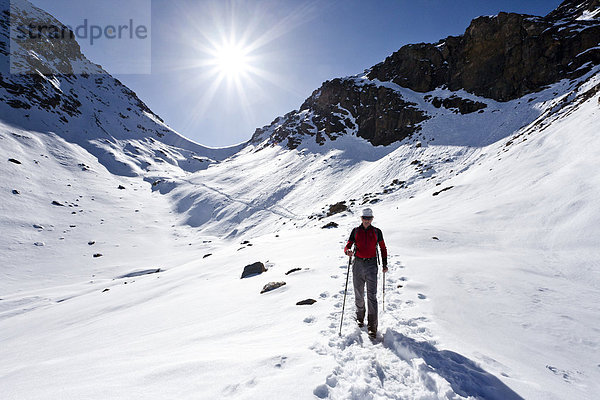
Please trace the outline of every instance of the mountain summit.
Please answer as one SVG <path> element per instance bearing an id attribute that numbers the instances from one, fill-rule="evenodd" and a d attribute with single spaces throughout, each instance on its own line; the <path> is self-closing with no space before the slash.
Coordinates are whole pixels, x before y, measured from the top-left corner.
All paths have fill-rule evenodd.
<path id="1" fill-rule="evenodd" d="M 291 148 L 297 147 L 305 137 L 312 136 L 319 145 L 347 134 L 364 138 L 374 145 L 386 145 L 403 140 L 421 129 L 422 122 L 432 117 L 423 108 L 398 92 L 395 88 L 406 88 L 418 93 L 431 92 L 439 88 L 455 92 L 462 91 L 482 98 L 473 100 L 457 94 L 444 98 L 431 96 L 428 100 L 437 107 L 455 109 L 462 114 L 479 112 L 486 107 L 487 98 L 502 103 L 540 90 L 563 79 L 573 79 L 584 75 L 600 62 L 600 49 L 597 44 L 600 33 L 600 6 L 598 0 L 567 0 L 545 17 L 508 13 L 475 18 L 462 36 L 451 36 L 432 44 L 426 43 L 406 45 L 361 75 L 327 81 L 306 100 L 299 109 L 277 119 L 272 124 L 256 130 L 251 143 L 282 143 Z"/>
<path id="2" fill-rule="evenodd" d="M 205 168 L 216 160 L 221 160 L 236 152 L 240 146 L 220 149 L 212 149 L 193 142 L 180 135 L 169 127 L 132 91 L 99 66 L 91 62 L 82 54 L 78 44 L 69 28 L 44 11 L 25 0 L 0 0 L 0 113 L 4 122 L 23 128 L 46 132 L 54 132 L 69 142 L 78 144 L 97 157 L 107 169 L 116 174 L 130 176 L 143 175 L 152 170 L 178 170 L 195 171 Z M 23 30 L 30 26 L 51 27 L 66 34 L 58 35 L 54 29 L 43 29 L 33 35 L 23 35 Z"/>

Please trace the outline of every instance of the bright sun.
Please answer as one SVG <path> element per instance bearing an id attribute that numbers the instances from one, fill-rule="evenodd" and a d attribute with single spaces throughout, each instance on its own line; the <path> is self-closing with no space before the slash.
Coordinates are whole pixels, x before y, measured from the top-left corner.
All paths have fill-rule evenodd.
<path id="1" fill-rule="evenodd" d="M 236 78 L 248 71 L 249 65 L 248 53 L 245 49 L 238 45 L 224 45 L 216 50 L 214 57 L 215 66 L 221 74 L 228 78 Z"/>

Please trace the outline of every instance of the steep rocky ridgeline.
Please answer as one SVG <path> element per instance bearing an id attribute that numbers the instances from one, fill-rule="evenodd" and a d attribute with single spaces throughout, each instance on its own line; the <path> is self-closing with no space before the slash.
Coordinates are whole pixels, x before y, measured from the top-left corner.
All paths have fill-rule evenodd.
<path id="1" fill-rule="evenodd" d="M 25 129 L 43 132 L 51 131 L 70 142 L 77 144 L 96 156 L 109 171 L 115 174 L 129 176 L 147 175 L 151 170 L 153 175 L 164 175 L 165 171 L 197 171 L 236 152 L 241 146 L 222 149 L 211 149 L 193 142 L 183 137 L 169 127 L 130 89 L 113 77 L 100 66 L 89 61 L 82 53 L 79 45 L 69 28 L 44 11 L 25 0 L 0 0 L 0 112 L 3 121 Z M 30 26 L 47 27 L 46 29 L 23 35 L 23 29 Z"/>
<path id="2" fill-rule="evenodd" d="M 417 129 L 417 124 L 426 119 L 425 113 L 418 108 L 416 104 L 408 102 L 398 93 L 392 89 L 372 84 L 359 85 L 354 80 L 344 79 L 336 79 L 326 82 L 303 103 L 299 111 L 287 114 L 283 119 L 279 118 L 270 126 L 256 130 L 251 142 L 260 141 L 266 134 L 270 134 L 270 143 L 279 143 L 286 144 L 288 148 L 296 148 L 304 135 L 314 136 L 317 143 L 323 144 L 326 138 L 333 140 L 344 134 L 355 134 L 370 141 L 373 145 L 387 145 L 406 137 Z"/>
<path id="3" fill-rule="evenodd" d="M 124 110 L 123 117 L 133 114 L 149 113 L 152 117 L 162 122 L 131 90 L 112 77 L 98 65 L 90 62 L 82 53 L 79 45 L 69 28 L 50 15 L 22 0 L 9 2 L 2 0 L 0 4 L 0 55 L 4 58 L 3 67 L 0 73 L 0 87 L 4 89 L 0 94 L 0 99 L 15 108 L 36 109 L 59 114 L 62 122 L 67 123 L 84 112 L 81 96 L 81 86 L 89 85 L 103 91 L 113 91 L 131 106 Z M 65 34 L 57 33 L 50 29 L 33 32 L 39 36 L 23 36 L 21 29 L 28 26 L 54 27 Z M 156 130 L 156 138 L 164 134 Z M 98 104 L 101 98 L 92 95 Z"/>
<path id="4" fill-rule="evenodd" d="M 575 78 L 589 71 L 592 65 L 600 63 L 600 49 L 596 48 L 600 40 L 600 25 L 597 19 L 580 19 L 584 11 L 577 13 L 566 5 L 576 2 L 565 2 L 561 7 L 545 17 L 539 17 L 510 13 L 500 13 L 495 16 L 484 16 L 473 20 L 463 36 L 449 37 L 435 44 L 418 44 L 405 46 L 381 63 L 373 67 L 367 77 L 384 81 L 390 81 L 419 92 L 427 92 L 443 85 L 451 90 L 464 89 L 477 95 L 499 101 L 508 101 L 536 91 L 563 78 Z M 598 6 L 598 0 L 588 0 L 580 3 L 589 4 L 589 8 Z"/>
<path id="5" fill-rule="evenodd" d="M 256 130 L 250 143 L 266 145 L 280 144 L 295 149 L 305 137 L 310 136 L 320 144 L 347 134 L 364 138 L 374 145 L 387 145 L 404 139 L 419 131 L 421 122 L 431 117 L 415 104 L 405 99 L 395 87 L 401 87 L 425 94 L 441 87 L 453 91 L 464 90 L 478 96 L 501 102 L 509 101 L 540 90 L 565 78 L 577 78 L 590 71 L 593 66 L 600 64 L 600 0 L 567 0 L 545 17 L 506 13 L 475 18 L 462 36 L 448 37 L 435 44 L 425 43 L 406 45 L 370 69 L 364 77 L 351 77 L 327 81 L 304 102 L 298 111 L 291 112 L 275 120 L 272 124 Z M 485 103 L 462 98 L 455 94 L 447 98 L 424 96 L 424 100 L 438 108 L 443 107 L 462 114 L 480 111 L 487 107 Z"/>

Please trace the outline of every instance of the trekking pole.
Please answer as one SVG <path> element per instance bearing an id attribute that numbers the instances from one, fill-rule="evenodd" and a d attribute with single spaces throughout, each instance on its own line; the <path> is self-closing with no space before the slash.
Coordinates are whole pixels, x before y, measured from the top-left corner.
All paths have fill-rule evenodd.
<path id="1" fill-rule="evenodd" d="M 383 275 L 383 287 L 382 304 L 382 312 L 384 315 L 385 311 L 385 274 L 386 274 L 384 270 Z"/>
<path id="2" fill-rule="evenodd" d="M 385 271 L 383 274 L 383 282 L 382 284 L 383 288 L 383 292 L 381 308 L 381 319 L 383 319 L 383 314 L 385 314 Z M 377 253 L 377 267 L 378 271 L 381 264 L 381 262 L 379 254 L 379 246 L 375 246 L 375 250 Z"/>
<path id="3" fill-rule="evenodd" d="M 383 279 L 382 286 L 383 290 L 382 301 L 382 314 L 384 314 L 385 310 L 385 272 L 383 272 Z M 380 247 L 376 246 L 377 266 L 378 269 L 381 264 L 380 255 L 379 248 Z"/>
<path id="4" fill-rule="evenodd" d="M 345 305 L 346 296 L 348 283 L 349 278 L 349 274 L 352 258 L 351 254 L 349 257 L 348 269 L 347 272 L 347 276 L 346 280 L 345 287 L 344 295 L 342 312 L 340 325 L 339 336 L 341 336 L 341 335 L 343 320 Z"/>

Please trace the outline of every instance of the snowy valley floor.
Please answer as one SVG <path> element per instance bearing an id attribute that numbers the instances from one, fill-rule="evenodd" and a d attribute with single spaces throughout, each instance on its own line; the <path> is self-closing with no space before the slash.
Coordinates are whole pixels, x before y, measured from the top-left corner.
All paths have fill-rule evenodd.
<path id="1" fill-rule="evenodd" d="M 543 277 L 533 275 L 515 283 L 510 272 L 494 274 L 489 271 L 521 269 L 539 254 L 533 249 L 521 260 L 504 255 L 486 245 L 472 245 L 474 238 L 456 232 L 436 230 L 436 241 L 431 225 L 386 226 L 384 214 L 380 221 L 391 251 L 390 270 L 386 277 L 386 311 L 381 314 L 380 341 L 373 344 L 352 320 L 353 296 L 349 289 L 342 337 L 338 337 L 347 259 L 340 252 L 354 217 L 345 217 L 341 229 L 289 230 L 249 239 L 252 246 L 215 240 L 199 246 L 203 238 L 193 238 L 194 246 L 180 245 L 171 251 L 186 254 L 191 262 L 156 273 L 115 279 L 107 279 L 2 296 L 0 386 L 7 399 L 54 398 L 121 399 L 288 398 L 376 399 L 487 398 L 592 398 L 600 368 L 592 364 L 594 338 L 578 338 L 582 342 L 571 350 L 557 321 L 565 317 L 543 310 L 562 290 Z M 261 275 L 239 279 L 244 265 L 259 260 L 267 263 L 269 270 Z M 284 281 L 288 284 L 269 293 L 258 294 L 268 281 Z M 34 298 L 44 303 L 30 309 L 20 303 Z M 318 301 L 312 306 L 296 306 L 296 302 L 310 297 Z M 585 324 L 586 309 L 568 318 Z M 588 293 L 581 292 L 583 306 Z M 293 267 L 301 270 L 285 275 Z"/>

